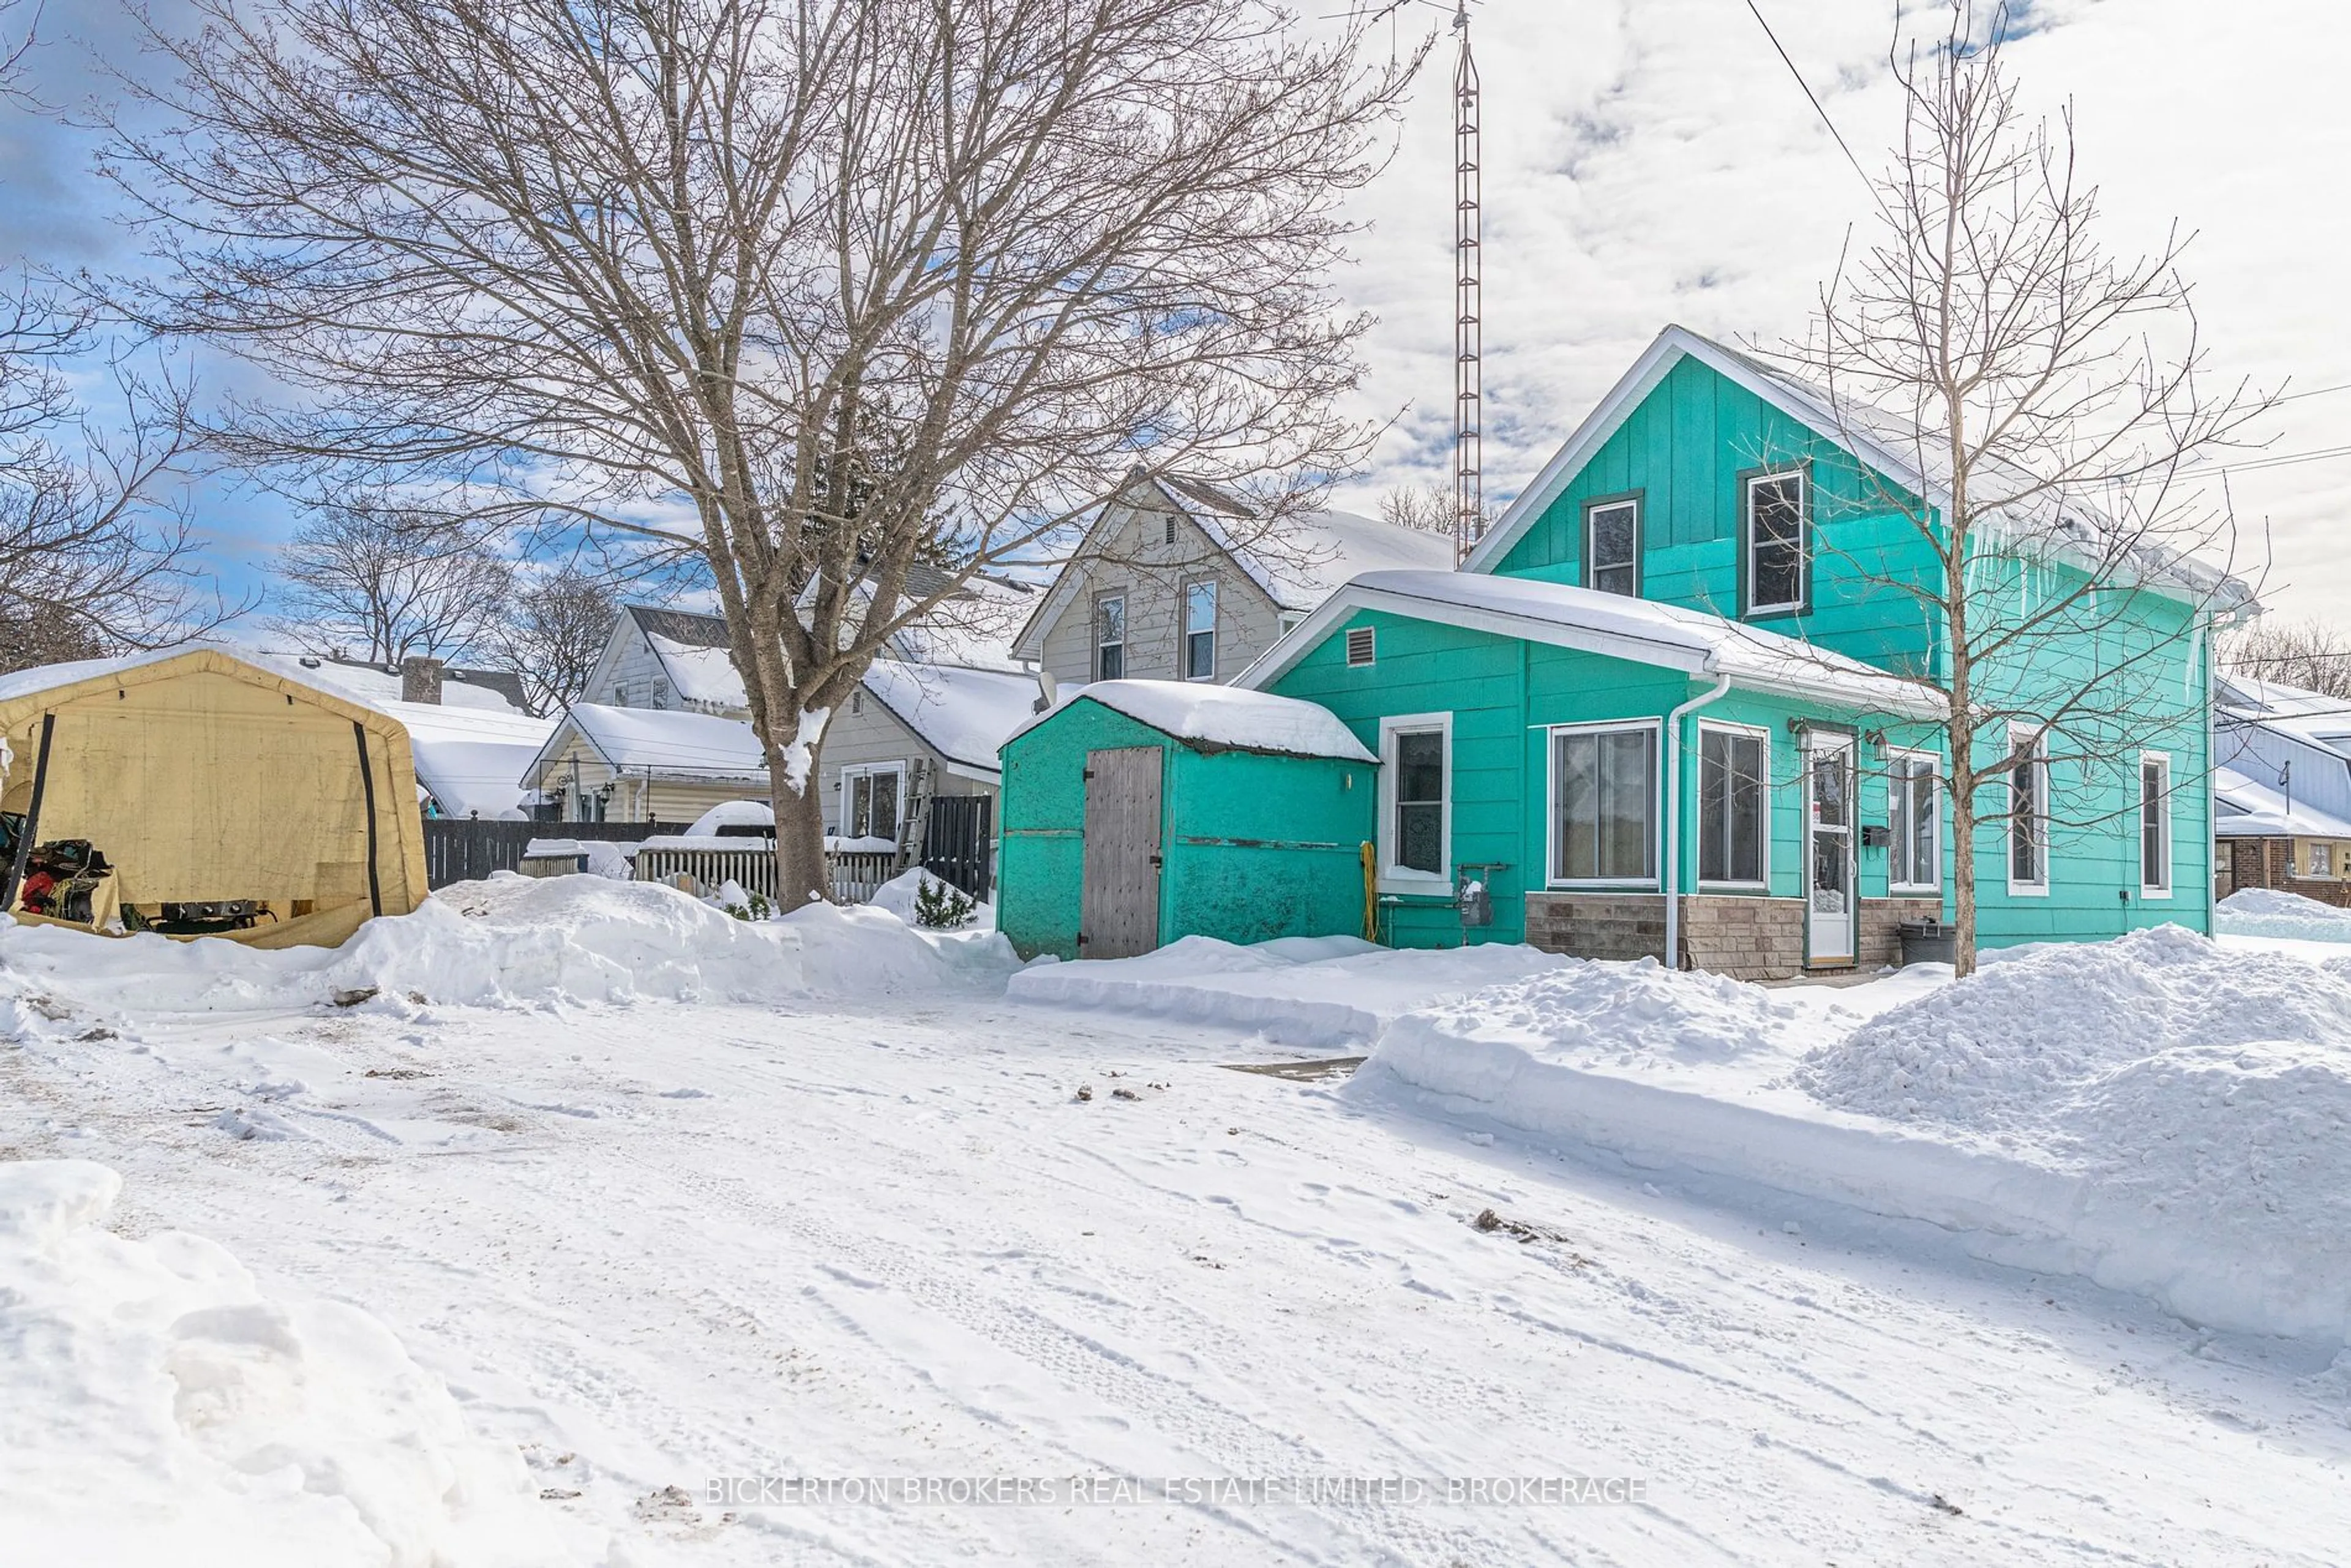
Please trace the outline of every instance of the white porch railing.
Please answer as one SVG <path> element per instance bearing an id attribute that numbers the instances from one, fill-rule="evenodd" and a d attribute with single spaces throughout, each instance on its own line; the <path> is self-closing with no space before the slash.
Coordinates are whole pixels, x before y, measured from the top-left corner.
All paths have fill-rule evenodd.
<path id="1" fill-rule="evenodd" d="M 729 880 L 772 901 L 777 900 L 777 865 L 772 841 L 754 839 L 722 847 L 706 843 L 664 843 L 657 840 L 646 842 L 633 857 L 633 880 L 666 883 L 699 895 L 712 895 Z M 830 896 L 838 903 L 859 904 L 870 901 L 875 890 L 900 873 L 895 852 L 828 853 Z"/>

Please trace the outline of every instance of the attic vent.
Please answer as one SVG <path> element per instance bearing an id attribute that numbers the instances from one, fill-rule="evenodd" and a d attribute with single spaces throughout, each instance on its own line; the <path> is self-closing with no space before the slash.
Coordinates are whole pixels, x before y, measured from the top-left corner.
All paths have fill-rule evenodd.
<path id="1" fill-rule="evenodd" d="M 1375 656 L 1375 628 L 1369 626 L 1359 626 L 1347 630 L 1345 643 L 1346 663 L 1349 667 L 1367 666 L 1374 664 Z"/>
<path id="2" fill-rule="evenodd" d="M 1164 543 L 1169 545 L 1176 543 L 1176 520 L 1173 513 L 1163 517 L 1164 528 Z"/>

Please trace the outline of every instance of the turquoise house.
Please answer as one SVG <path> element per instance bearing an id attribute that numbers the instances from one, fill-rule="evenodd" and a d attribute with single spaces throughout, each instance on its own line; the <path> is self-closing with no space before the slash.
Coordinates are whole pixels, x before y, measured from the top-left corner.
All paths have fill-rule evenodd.
<path id="1" fill-rule="evenodd" d="M 1667 328 L 1582 424 L 1457 572 L 1384 571 L 1355 577 L 1263 655 L 1237 684 L 1327 708 L 1378 762 L 1370 839 L 1382 940 L 1445 946 L 1465 940 L 1460 890 L 1471 883 L 1492 899 L 1489 936 L 1597 957 L 1645 955 L 1758 978 L 1890 962 L 1902 923 L 1949 916 L 1953 856 L 1977 856 L 1980 945 L 2101 936 L 2169 921 L 2209 931 L 2211 900 L 2209 712 L 2212 624 L 2249 602 L 2241 586 L 2189 562 L 2149 560 L 2130 591 L 2068 640 L 2062 626 L 1980 674 L 2011 713 L 2050 695 L 2039 723 L 2064 742 L 2017 773 L 1972 845 L 1951 844 L 1939 680 L 1949 653 L 1933 604 L 1900 589 L 1929 579 L 1931 550 L 1904 513 L 1936 506 L 1932 474 L 1819 392 L 1683 329 Z M 1989 549 L 1970 566 L 2020 607 L 2068 601 L 2082 568 L 2044 534 L 2032 551 Z M 2073 671 L 2094 666 L 2129 685 L 2130 723 L 2064 706 Z"/>

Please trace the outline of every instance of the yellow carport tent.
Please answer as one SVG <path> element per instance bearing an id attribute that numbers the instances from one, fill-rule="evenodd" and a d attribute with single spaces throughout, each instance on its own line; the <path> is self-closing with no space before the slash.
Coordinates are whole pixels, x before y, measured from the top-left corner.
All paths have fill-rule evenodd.
<path id="1" fill-rule="evenodd" d="M 0 778 L 0 810 L 29 817 L 24 843 L 87 839 L 113 864 L 113 902 L 148 908 L 167 902 L 258 899 L 271 913 L 254 927 L 221 935 L 262 947 L 340 944 L 372 915 L 410 913 L 427 894 L 421 821 L 409 737 L 396 718 L 207 647 L 180 652 L 54 665 L 0 677 L 0 738 L 7 746 Z M 9 912 L 25 923 L 59 924 L 18 908 L 23 860 L 0 864 Z"/>

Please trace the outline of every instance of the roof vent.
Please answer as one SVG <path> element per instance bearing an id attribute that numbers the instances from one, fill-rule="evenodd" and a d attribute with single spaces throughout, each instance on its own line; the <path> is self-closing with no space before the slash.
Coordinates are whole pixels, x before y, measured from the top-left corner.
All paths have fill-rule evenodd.
<path id="1" fill-rule="evenodd" d="M 1346 633 L 1345 647 L 1346 664 L 1350 667 L 1361 667 L 1374 664 L 1375 657 L 1375 629 L 1371 626 L 1356 626 L 1349 629 Z"/>
<path id="2" fill-rule="evenodd" d="M 308 669 L 318 669 L 321 667 L 322 662 L 319 657 L 305 655 L 298 658 L 298 663 L 301 667 Z"/>

